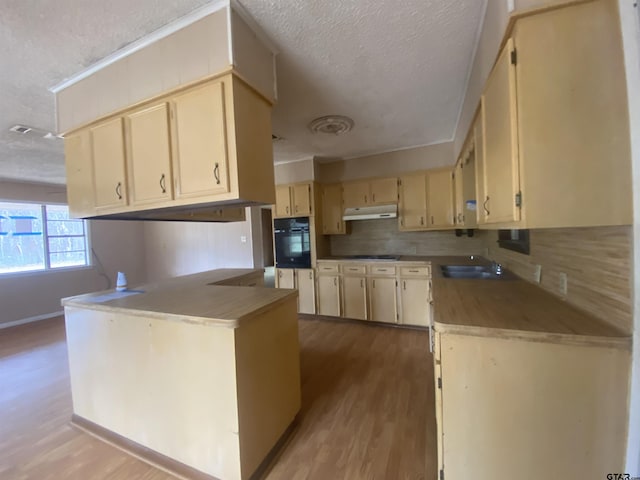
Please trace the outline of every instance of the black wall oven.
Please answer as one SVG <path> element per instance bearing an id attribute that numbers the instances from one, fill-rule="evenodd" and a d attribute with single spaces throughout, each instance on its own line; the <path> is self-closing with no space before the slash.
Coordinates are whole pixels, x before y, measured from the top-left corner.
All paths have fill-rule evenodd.
<path id="1" fill-rule="evenodd" d="M 275 263 L 277 268 L 311 268 L 310 236 L 309 233 L 309 217 L 298 217 L 296 218 L 274 219 L 274 226 L 275 250 Z"/>

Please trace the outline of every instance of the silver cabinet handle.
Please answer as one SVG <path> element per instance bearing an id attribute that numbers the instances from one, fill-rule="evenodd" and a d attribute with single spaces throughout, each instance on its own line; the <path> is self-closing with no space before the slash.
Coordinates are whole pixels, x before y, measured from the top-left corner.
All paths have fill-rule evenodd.
<path id="1" fill-rule="evenodd" d="M 288 216 L 289 212 L 289 206 L 286 206 L 286 213 Z"/>
<path id="2" fill-rule="evenodd" d="M 116 187 L 115 190 L 116 194 L 118 198 L 118 200 L 122 200 L 122 196 L 121 187 L 122 187 L 121 182 L 118 182 Z"/>
<path id="3" fill-rule="evenodd" d="M 337 277 L 334 277 L 334 286 L 337 286 Z"/>
<path id="4" fill-rule="evenodd" d="M 403 290 L 406 290 L 406 281 L 403 281 Z"/>
<path id="5" fill-rule="evenodd" d="M 374 203 L 376 201 L 376 197 L 375 194 L 376 193 L 372 194 L 372 199 Z"/>
<path id="6" fill-rule="evenodd" d="M 166 193 L 165 176 L 164 172 L 161 176 L 160 181 L 160 187 L 162 191 L 162 193 Z"/>
<path id="7" fill-rule="evenodd" d="M 424 225 L 424 217 L 421 216 L 420 219 L 420 224 L 423 225 Z"/>
<path id="8" fill-rule="evenodd" d="M 487 207 L 488 201 L 489 203 L 490 197 L 488 196 L 486 196 L 486 199 L 483 204 L 483 207 L 485 211 L 486 215 L 490 215 L 490 212 L 488 208 Z"/>
<path id="9" fill-rule="evenodd" d="M 361 288 L 364 288 L 364 280 L 362 279 L 361 278 L 360 283 Z"/>
<path id="10" fill-rule="evenodd" d="M 312 280 L 312 271 L 309 271 L 309 279 Z"/>
<path id="11" fill-rule="evenodd" d="M 431 223 L 433 226 L 434 222 L 434 216 L 431 216 Z"/>

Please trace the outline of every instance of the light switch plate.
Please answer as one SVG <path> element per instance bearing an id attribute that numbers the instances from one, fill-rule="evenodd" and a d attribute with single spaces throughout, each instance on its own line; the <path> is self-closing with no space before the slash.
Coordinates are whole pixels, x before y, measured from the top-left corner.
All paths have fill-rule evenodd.
<path id="1" fill-rule="evenodd" d="M 541 274 L 542 266 L 538 264 L 536 266 L 535 264 L 534 277 L 534 282 L 539 284 L 541 281 Z"/>
<path id="2" fill-rule="evenodd" d="M 567 296 L 568 288 L 568 278 L 566 273 L 562 272 L 559 275 L 559 292 L 563 297 Z"/>
<path id="3" fill-rule="evenodd" d="M 246 243 L 247 241 L 247 237 L 245 236 L 241 236 L 240 239 L 241 243 Z"/>

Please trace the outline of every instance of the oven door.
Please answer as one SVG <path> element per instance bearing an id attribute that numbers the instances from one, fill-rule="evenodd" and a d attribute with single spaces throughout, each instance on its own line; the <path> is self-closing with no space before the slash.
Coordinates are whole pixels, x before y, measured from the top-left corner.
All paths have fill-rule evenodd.
<path id="1" fill-rule="evenodd" d="M 274 224 L 276 264 L 276 268 L 311 268 L 310 240 L 309 229 L 303 223 L 302 225 L 290 221 L 283 225 Z"/>

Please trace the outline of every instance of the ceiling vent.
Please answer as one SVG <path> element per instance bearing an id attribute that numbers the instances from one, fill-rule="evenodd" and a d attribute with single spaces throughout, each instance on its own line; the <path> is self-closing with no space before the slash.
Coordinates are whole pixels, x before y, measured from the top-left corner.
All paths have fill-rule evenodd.
<path id="1" fill-rule="evenodd" d="M 51 132 L 41 129 L 18 124 L 13 126 L 9 128 L 9 131 L 19 134 L 23 135 L 27 135 L 30 137 L 38 137 L 48 139 L 61 139 L 62 137 Z"/>
<path id="2" fill-rule="evenodd" d="M 317 118 L 310 123 L 308 127 L 311 132 L 315 134 L 320 133 L 336 135 L 341 135 L 350 132 L 354 125 L 354 121 L 348 117 L 340 115 L 330 115 Z"/>
<path id="3" fill-rule="evenodd" d="M 9 130 L 13 132 L 21 134 L 25 134 L 34 130 L 30 127 L 29 127 L 22 125 L 13 125 Z"/>

